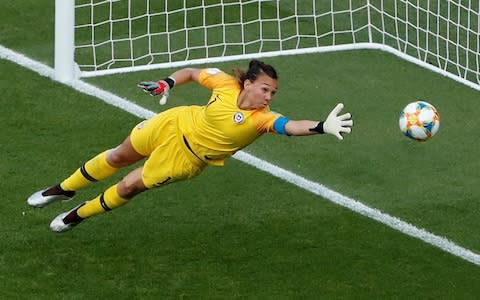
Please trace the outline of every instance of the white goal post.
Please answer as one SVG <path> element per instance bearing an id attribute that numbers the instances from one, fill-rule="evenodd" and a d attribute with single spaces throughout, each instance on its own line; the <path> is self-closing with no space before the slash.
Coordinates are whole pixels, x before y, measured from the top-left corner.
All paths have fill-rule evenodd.
<path id="1" fill-rule="evenodd" d="M 480 1 L 465 0 L 225 0 L 56 0 L 55 27 L 55 68 L 57 80 L 68 81 L 79 78 L 134 71 L 185 66 L 185 65 L 285 55 L 357 49 L 377 49 L 386 51 L 480 90 Z"/>

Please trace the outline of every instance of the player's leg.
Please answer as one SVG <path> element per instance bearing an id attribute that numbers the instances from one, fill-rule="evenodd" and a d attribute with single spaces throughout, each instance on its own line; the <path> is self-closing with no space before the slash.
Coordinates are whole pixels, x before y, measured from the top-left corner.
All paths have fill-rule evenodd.
<path id="1" fill-rule="evenodd" d="M 132 164 L 146 157 L 136 152 L 131 143 L 129 135 L 120 145 L 113 149 L 108 150 L 101 153 L 85 163 L 70 176 L 61 183 L 60 186 L 64 191 L 76 191 L 89 185 L 93 182 L 102 180 L 114 174 L 121 168 Z"/>
<path id="2" fill-rule="evenodd" d="M 127 174 L 119 183 L 118 183 L 110 187 L 95 198 L 80 205 L 67 212 L 60 214 L 51 222 L 50 227 L 53 232 L 63 232 L 69 230 L 76 225 L 85 219 L 114 209 L 124 205 L 136 195 L 146 190 L 148 188 L 143 184 L 142 175 L 143 166 Z"/>
<path id="3" fill-rule="evenodd" d="M 205 163 L 199 160 L 193 154 L 187 155 L 187 149 L 183 149 L 179 142 L 178 136 L 167 132 L 163 132 L 162 141 L 145 162 L 143 166 L 133 171 L 123 178 L 123 180 L 116 185 L 109 188 L 103 193 L 92 200 L 74 208 L 68 212 L 61 214 L 54 219 L 50 226 L 52 231 L 59 232 L 67 231 L 85 219 L 92 216 L 97 215 L 121 206 L 125 204 L 136 195 L 148 189 L 159 187 L 181 180 L 185 180 L 200 174 L 202 170 L 206 167 Z"/>
<path id="4" fill-rule="evenodd" d="M 62 200 L 67 201 L 72 199 L 76 191 L 89 185 L 94 182 L 104 179 L 114 174 L 121 168 L 132 164 L 144 158 L 145 156 L 136 152 L 131 143 L 129 135 L 118 147 L 103 152 L 97 155 L 85 163 L 61 183 L 35 193 L 27 199 L 29 205 L 40 208 L 45 206 L 52 202 Z"/>

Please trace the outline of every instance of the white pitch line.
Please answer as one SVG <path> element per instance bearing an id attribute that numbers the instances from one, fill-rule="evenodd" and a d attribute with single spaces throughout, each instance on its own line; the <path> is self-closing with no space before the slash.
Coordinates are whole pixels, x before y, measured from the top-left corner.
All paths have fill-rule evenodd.
<path id="1" fill-rule="evenodd" d="M 418 228 L 413 225 L 375 209 L 367 206 L 356 200 L 343 195 L 324 186 L 267 162 L 243 151 L 239 151 L 232 157 L 234 158 L 288 182 L 312 193 L 367 217 L 377 221 L 405 234 L 423 241 L 440 249 L 476 265 L 480 265 L 480 255 L 470 250 L 456 244 L 446 238 L 435 235 L 423 229 Z M 157 113 L 141 107 L 123 98 L 79 80 L 76 80 L 69 83 L 63 83 L 78 91 L 98 98 L 105 102 L 121 109 L 141 118 L 149 118 Z M 43 76 L 50 78 L 55 81 L 54 71 L 52 68 L 13 51 L 0 45 L 0 58 L 8 60 L 33 71 Z"/>
<path id="2" fill-rule="evenodd" d="M 281 168 L 247 153 L 240 151 L 233 156 L 239 160 L 284 180 L 316 195 L 320 196 L 360 214 L 384 224 L 394 229 L 432 245 L 472 263 L 480 266 L 480 255 L 473 252 L 454 243 L 443 237 L 438 236 L 423 229 L 420 229 L 406 222 L 375 209 L 367 206 L 356 200 L 343 195 L 324 186 Z"/>

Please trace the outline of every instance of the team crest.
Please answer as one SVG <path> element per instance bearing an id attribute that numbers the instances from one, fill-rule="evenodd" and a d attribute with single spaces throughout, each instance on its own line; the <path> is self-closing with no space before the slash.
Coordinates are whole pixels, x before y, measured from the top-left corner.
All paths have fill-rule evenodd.
<path id="1" fill-rule="evenodd" d="M 240 124 L 244 122 L 244 116 L 242 112 L 236 112 L 233 117 L 233 119 L 236 124 Z"/>

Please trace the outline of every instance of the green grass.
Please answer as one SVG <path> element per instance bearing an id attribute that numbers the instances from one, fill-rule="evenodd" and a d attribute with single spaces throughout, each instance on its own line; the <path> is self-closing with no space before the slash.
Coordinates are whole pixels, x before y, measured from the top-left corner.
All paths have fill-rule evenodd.
<path id="1" fill-rule="evenodd" d="M 291 59 L 280 58 L 267 60 L 278 68 L 280 73 L 280 93 L 271 108 L 293 118 L 321 119 L 325 117 L 337 101 L 343 101 L 347 108 L 355 117 L 354 133 L 341 144 L 334 139 L 324 138 L 319 139 L 266 137 L 258 141 L 247 149 L 257 155 L 313 180 L 317 180 L 348 195 L 405 220 L 449 237 L 478 251 L 480 245 L 475 237 L 480 228 L 475 220 L 479 211 L 476 201 L 480 190 L 475 184 L 475 172 L 480 166 L 476 159 L 476 140 L 471 138 L 478 127 L 475 121 L 477 93 L 448 79 L 407 63 L 390 55 L 373 51 L 301 55 Z M 442 122 L 438 136 L 426 143 L 413 142 L 404 137 L 398 129 L 398 113 L 409 101 L 420 98 L 434 103 L 440 111 Z M 131 83 L 148 78 L 161 78 L 172 70 L 94 78 L 89 81 L 113 92 L 117 92 L 153 110 L 161 109 L 155 102 L 138 91 Z M 193 85 L 177 89 L 172 95 L 169 106 L 203 102 L 209 94 L 197 87 Z M 446 224 L 444 219 L 446 210 L 455 216 L 455 222 Z M 229 71 L 235 64 L 246 65 L 246 61 L 218 65 Z M 302 74 L 315 74 L 315 77 L 302 76 L 301 80 L 289 80 L 297 75 L 298 70 L 302 70 Z M 459 202 L 466 208 L 459 209 Z"/>
<path id="2" fill-rule="evenodd" d="M 0 275 L 0 299 L 94 299 L 237 298 L 270 299 L 274 298 L 425 299 L 475 299 L 479 293 L 480 267 L 332 203 L 233 159 L 223 168 L 209 168 L 199 177 L 142 194 L 125 207 L 91 219 L 69 233 L 52 234 L 47 227 L 51 219 L 81 201 L 90 199 L 121 178 L 128 170 L 80 192 L 73 203 L 59 203 L 40 210 L 29 208 L 24 200 L 34 191 L 59 181 L 96 153 L 120 143 L 139 119 L 94 98 L 88 97 L 4 60 L 0 64 L 1 75 L 0 120 L 3 129 L 0 133 L 0 175 L 2 179 Z M 343 101 L 355 120 L 354 132 L 342 142 L 328 136 L 301 138 L 266 136 L 249 146 L 246 151 L 307 178 L 321 183 L 361 202 L 448 239 L 480 254 L 478 214 L 480 189 L 476 183 L 479 166 L 476 141 L 478 126 L 478 92 L 385 53 L 362 51 L 275 58 L 265 60 L 275 65 L 280 75 L 280 90 L 271 108 L 293 118 L 323 119 L 337 101 Z M 51 2 L 20 1 L 0 4 L 1 24 L 17 24 L 0 28 L 0 43 L 47 63 L 52 62 Z M 139 91 L 135 84 L 140 80 L 162 78 L 173 70 L 154 71 L 95 78 L 87 81 L 155 111 L 178 105 L 205 102 L 209 92 L 192 84 L 173 90 L 168 107 L 159 107 L 156 100 Z M 398 112 L 407 102 L 421 97 L 436 105 L 442 116 L 440 132 L 428 143 L 416 143 L 402 136 L 398 129 Z M 247 60 L 215 65 L 227 71 L 236 66 L 246 66 Z M 22 22 L 14 22 L 23 11 L 32 17 Z"/>
<path id="3" fill-rule="evenodd" d="M 138 121 L 134 117 L 4 61 L 0 67 L 13 75 L 6 97 L 2 99 L 2 116 L 7 122 L 0 141 L 2 153 L 7 153 L 9 161 L 2 160 L 1 176 L 4 180 L 4 200 L 0 205 L 4 215 L 0 222 L 3 244 L 0 260 L 2 264 L 0 296 L 5 299 L 82 299 L 105 298 L 131 299 L 188 298 L 360 298 L 473 298 L 479 291 L 476 283 L 480 274 L 478 267 L 437 249 L 328 202 L 234 160 L 229 161 L 225 168 L 211 168 L 194 180 L 173 185 L 143 194 L 127 206 L 111 213 L 89 220 L 68 234 L 51 234 L 47 224 L 57 214 L 74 204 L 56 204 L 41 210 L 28 208 L 24 199 L 34 190 L 54 182 L 92 154 L 119 142 L 126 131 Z M 80 200 L 92 197 L 116 178 L 78 193 Z M 22 86 L 20 78 L 33 78 L 30 87 L 41 92 L 34 99 Z M 327 153 L 323 151 L 317 155 L 317 164 L 329 162 L 321 155 Z M 269 145 L 276 145 L 279 140 L 270 140 Z M 342 179 L 347 187 L 351 179 Z M 334 149 L 343 148 L 336 141 Z M 334 143 L 325 137 L 324 144 Z M 290 140 L 291 147 L 298 144 Z"/>

